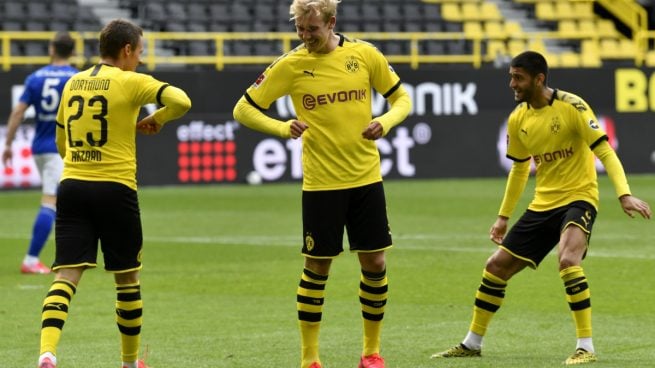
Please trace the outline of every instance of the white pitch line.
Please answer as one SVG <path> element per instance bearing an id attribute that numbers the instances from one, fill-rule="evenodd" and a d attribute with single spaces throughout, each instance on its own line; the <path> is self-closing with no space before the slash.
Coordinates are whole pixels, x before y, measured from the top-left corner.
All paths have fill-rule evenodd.
<path id="1" fill-rule="evenodd" d="M 495 250 L 495 246 L 484 236 L 466 234 L 452 235 L 424 234 L 393 235 L 397 249 L 407 250 L 445 252 L 474 253 L 481 253 L 490 254 Z M 277 246 L 300 247 L 301 241 L 299 236 L 285 235 L 268 235 L 246 236 L 234 235 L 236 236 L 144 236 L 144 242 L 201 244 L 222 245 L 237 245 L 241 244 L 259 246 Z M 650 252 L 648 247 L 640 248 L 645 253 L 629 251 L 616 251 L 594 250 L 594 240 L 614 241 L 619 240 L 623 243 L 655 244 L 655 237 L 651 236 L 646 237 L 622 234 L 605 234 L 597 236 L 592 236 L 592 244 L 589 253 L 589 257 L 655 260 L 655 252 Z M 21 240 L 30 240 L 23 234 L 5 234 L 0 235 L 0 239 Z M 452 245 L 458 242 L 475 243 L 482 245 L 478 247 Z"/>

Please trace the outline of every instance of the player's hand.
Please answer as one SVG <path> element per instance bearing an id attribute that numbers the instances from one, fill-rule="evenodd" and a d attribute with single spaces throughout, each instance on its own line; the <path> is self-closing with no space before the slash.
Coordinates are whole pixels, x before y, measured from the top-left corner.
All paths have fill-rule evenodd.
<path id="1" fill-rule="evenodd" d="M 621 206 L 624 212 L 629 216 L 633 218 L 635 217 L 633 212 L 639 213 L 643 218 L 650 219 L 652 214 L 652 212 L 648 203 L 635 197 L 631 195 L 624 195 L 619 198 Z"/>
<path id="2" fill-rule="evenodd" d="M 302 136 L 302 135 L 307 128 L 308 130 L 308 125 L 305 123 L 301 121 L 297 120 L 292 120 L 291 124 L 290 125 L 290 135 L 292 139 L 296 139 Z"/>
<path id="3" fill-rule="evenodd" d="M 162 129 L 162 125 L 156 122 L 152 115 L 150 115 L 140 121 L 136 125 L 136 129 L 140 134 L 150 135 L 158 133 Z"/>
<path id="4" fill-rule="evenodd" d="M 507 226 L 508 218 L 503 216 L 499 216 L 495 222 L 492 226 L 490 230 L 490 240 L 498 245 L 502 245 L 503 240 L 507 230 Z"/>
<path id="5" fill-rule="evenodd" d="M 382 137 L 384 133 L 384 131 L 382 125 L 377 121 L 372 121 L 369 125 L 362 133 L 363 138 L 370 140 L 376 140 Z"/>
<path id="6" fill-rule="evenodd" d="M 11 146 L 6 146 L 2 154 L 2 161 L 4 166 L 7 167 L 11 167 L 12 165 L 13 152 L 12 151 Z"/>

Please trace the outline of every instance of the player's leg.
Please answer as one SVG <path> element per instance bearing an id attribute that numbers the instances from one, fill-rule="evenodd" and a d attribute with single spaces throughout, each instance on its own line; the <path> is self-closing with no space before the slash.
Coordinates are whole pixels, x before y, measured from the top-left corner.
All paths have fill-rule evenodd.
<path id="1" fill-rule="evenodd" d="M 481 283 L 476 292 L 472 319 L 469 330 L 462 343 L 444 351 L 432 355 L 433 358 L 468 357 L 480 356 L 483 338 L 492 319 L 503 303 L 508 280 L 528 266 L 535 268 L 557 243 L 559 236 L 557 217 L 553 220 L 555 211 L 543 213 L 538 213 L 531 211 L 526 211 L 510 230 L 499 249 L 488 259 L 484 269 Z"/>
<path id="2" fill-rule="evenodd" d="M 374 252 L 359 252 L 358 255 L 361 267 L 360 284 L 358 293 L 361 306 L 363 325 L 363 339 L 362 362 L 360 362 L 360 367 L 384 367 L 384 360 L 379 356 L 381 344 L 381 337 L 382 323 L 387 302 L 388 282 L 386 274 L 385 254 L 383 250 Z"/>
<path id="3" fill-rule="evenodd" d="M 40 208 L 35 218 L 32 230 L 32 235 L 28 249 L 21 266 L 21 273 L 49 273 L 50 269 L 42 263 L 39 259 L 40 254 L 47 241 L 52 229 L 56 215 L 56 196 L 57 188 L 60 178 L 63 165 L 62 161 L 58 154 L 43 154 L 41 155 L 35 155 L 35 162 L 41 175 L 42 183 L 42 195 Z"/>
<path id="4" fill-rule="evenodd" d="M 561 235 L 558 252 L 560 276 L 565 287 L 566 297 L 576 328 L 576 335 L 577 339 L 576 352 L 566 360 L 565 364 L 578 364 L 596 361 L 595 351 L 592 340 L 592 313 L 589 286 L 581 264 L 587 250 L 589 239 L 596 214 L 595 208 L 585 203 L 577 202 L 570 206 L 564 221 L 564 229 Z"/>
<path id="5" fill-rule="evenodd" d="M 56 359 L 57 349 L 61 336 L 63 327 L 67 319 L 70 305 L 78 284 L 83 272 L 84 267 L 76 267 L 72 268 L 62 268 L 57 270 L 54 280 L 43 302 L 41 322 L 40 348 L 39 365 L 51 364 L 52 367 L 56 366 Z"/>
<path id="6" fill-rule="evenodd" d="M 297 291 L 297 307 L 301 344 L 301 368 L 320 368 L 321 364 L 319 356 L 319 337 L 326 286 L 332 259 L 343 251 L 342 244 L 343 239 L 345 191 L 302 191 L 303 245 L 302 252 L 305 257 L 304 267 Z"/>
<path id="7" fill-rule="evenodd" d="M 139 271 L 130 271 L 123 273 L 115 273 L 114 276 L 116 284 L 116 293 L 117 293 L 115 306 L 116 314 L 116 323 L 121 335 L 121 358 L 123 368 L 138 368 L 138 360 L 142 322 L 143 304 L 141 293 L 139 275 Z"/>
<path id="8" fill-rule="evenodd" d="M 323 309 L 326 284 L 328 280 L 329 271 L 331 263 L 331 259 L 317 259 L 306 257 L 303 271 L 297 291 L 297 308 L 299 325 L 301 340 L 301 368 L 320 368 L 319 345 L 319 335 Z"/>
<path id="9" fill-rule="evenodd" d="M 385 195 L 382 181 L 350 190 L 349 205 L 346 226 L 351 251 L 357 252 L 361 268 L 360 284 L 358 293 L 359 297 L 363 324 L 363 345 L 359 368 L 384 368 L 384 360 L 380 355 L 383 320 L 387 300 L 388 284 L 386 269 L 386 260 L 384 251 L 392 246 L 391 233 L 387 216 Z"/>
<path id="10" fill-rule="evenodd" d="M 100 239 L 106 271 L 113 272 L 116 286 L 116 299 L 115 304 L 116 322 L 120 335 L 121 359 L 123 368 L 136 368 L 145 363 L 138 361 L 141 341 L 143 302 L 141 294 L 140 281 L 141 257 L 143 238 L 137 192 L 126 186 L 116 183 L 97 183 L 97 191 L 104 194 L 95 216 L 100 225 Z"/>
<path id="11" fill-rule="evenodd" d="M 59 199 L 57 207 L 55 260 L 52 266 L 56 276 L 43 302 L 39 365 L 49 358 L 56 365 L 56 351 L 65 321 L 67 320 L 69 307 L 84 269 L 96 266 L 97 240 L 94 235 L 95 232 L 88 209 L 94 206 L 92 201 L 97 194 L 82 181 L 68 179 L 61 182 Z"/>

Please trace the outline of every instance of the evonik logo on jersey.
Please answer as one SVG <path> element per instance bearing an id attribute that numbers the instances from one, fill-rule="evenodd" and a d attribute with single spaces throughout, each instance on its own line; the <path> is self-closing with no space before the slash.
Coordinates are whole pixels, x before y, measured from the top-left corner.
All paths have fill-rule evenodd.
<path id="1" fill-rule="evenodd" d="M 352 101 L 366 100 L 367 93 L 366 89 L 361 89 L 359 90 L 341 91 L 316 95 L 317 96 L 307 94 L 302 97 L 302 101 L 303 107 L 307 110 L 312 110 L 319 105 L 326 105 L 336 103 Z"/>
<path id="2" fill-rule="evenodd" d="M 463 83 L 447 83 L 439 84 L 432 82 L 424 82 L 416 85 L 403 83 L 404 87 L 410 96 L 412 104 L 411 116 L 434 116 L 453 115 L 457 116 L 466 115 L 477 115 L 479 110 L 476 98 L 477 84 L 473 82 Z M 278 115 L 284 119 L 297 116 L 290 97 L 286 96 L 276 100 L 275 104 Z M 380 116 L 387 110 L 387 101 L 380 93 L 372 92 L 371 97 L 372 116 Z M 324 94 L 319 96 L 303 95 L 303 107 L 310 111 L 322 102 L 329 103 L 328 98 L 334 99 L 338 96 Z"/>

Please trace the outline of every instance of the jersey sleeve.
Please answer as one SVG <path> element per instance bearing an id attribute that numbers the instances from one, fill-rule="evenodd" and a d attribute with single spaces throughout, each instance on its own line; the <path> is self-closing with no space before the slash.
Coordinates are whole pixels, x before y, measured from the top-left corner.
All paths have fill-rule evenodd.
<path id="1" fill-rule="evenodd" d="M 592 149 L 601 142 L 607 139 L 606 133 L 600 126 L 595 115 L 586 103 L 584 103 L 585 108 L 579 107 L 572 109 L 572 113 L 578 124 L 579 133 L 588 146 Z"/>
<path id="2" fill-rule="evenodd" d="M 38 91 L 34 91 L 35 86 L 34 85 L 36 80 L 33 73 L 25 79 L 23 92 L 18 100 L 28 105 L 33 105 L 36 97 L 35 94 Z"/>
<path id="3" fill-rule="evenodd" d="M 132 94 L 132 101 L 138 106 L 142 106 L 151 103 L 157 103 L 158 105 L 162 105 L 160 100 L 162 90 L 167 84 L 156 79 L 149 75 L 138 73 L 133 73 L 127 80 L 127 84 L 134 86 L 133 88 L 125 88 L 126 91 L 130 91 Z"/>
<path id="4" fill-rule="evenodd" d="M 518 133 L 519 131 L 519 120 L 517 116 L 517 110 L 521 107 L 517 107 L 508 118 L 507 131 L 507 148 L 506 157 L 516 162 L 521 162 L 528 161 L 531 156 L 529 151 L 521 141 L 520 141 Z"/>
<path id="5" fill-rule="evenodd" d="M 372 87 L 386 98 L 393 94 L 400 86 L 400 78 L 388 62 L 382 53 L 378 51 L 375 47 L 372 46 L 367 48 L 367 59 L 369 64 L 371 79 L 371 83 Z"/>
<path id="6" fill-rule="evenodd" d="M 249 103 L 261 110 L 267 110 L 274 101 L 283 96 L 290 94 L 291 83 L 290 82 L 293 78 L 291 68 L 288 67 L 284 56 L 282 56 L 267 68 L 246 91 L 245 96 Z"/>

